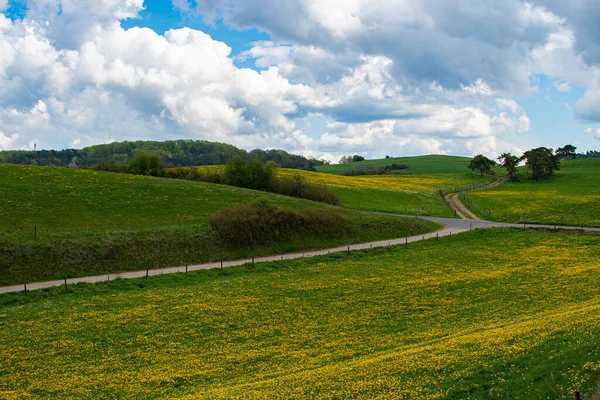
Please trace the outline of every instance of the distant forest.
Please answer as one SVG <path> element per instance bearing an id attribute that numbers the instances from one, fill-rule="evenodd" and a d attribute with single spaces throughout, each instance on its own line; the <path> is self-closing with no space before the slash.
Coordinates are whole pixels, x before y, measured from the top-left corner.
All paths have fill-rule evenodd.
<path id="1" fill-rule="evenodd" d="M 226 164 L 233 156 L 239 156 L 248 160 L 255 158 L 263 162 L 274 161 L 284 168 L 311 168 L 326 163 L 322 160 L 308 159 L 302 156 L 291 154 L 282 150 L 264 150 L 256 149 L 249 152 L 238 148 L 232 145 L 205 141 L 185 140 L 159 141 L 148 141 L 122 142 L 91 146 L 81 149 L 26 151 L 0 151 L 0 163 L 21 164 L 44 166 L 64 166 L 91 167 L 101 164 L 127 165 L 136 155 L 142 152 L 156 153 L 167 166 L 186 166 L 215 165 Z"/>

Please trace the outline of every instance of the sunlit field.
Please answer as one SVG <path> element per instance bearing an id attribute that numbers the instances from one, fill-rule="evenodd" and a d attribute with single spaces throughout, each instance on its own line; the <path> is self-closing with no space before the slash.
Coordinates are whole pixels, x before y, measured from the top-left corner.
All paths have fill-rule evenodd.
<path id="1" fill-rule="evenodd" d="M 0 286 L 50 280 L 223 260 L 241 259 L 254 256 L 283 254 L 291 252 L 416 235 L 437 229 L 438 225 L 427 221 L 361 214 L 355 211 L 310 201 L 229 186 L 179 180 L 64 168 L 0 165 L 0 282 Z M 344 219 L 340 229 L 325 236 L 296 234 L 254 246 L 234 246 L 219 242 L 208 221 L 221 209 L 261 202 L 300 212 L 317 212 L 335 215 Z"/>
<path id="2" fill-rule="evenodd" d="M 414 174 L 427 174 L 431 175 L 442 174 L 463 174 L 469 172 L 468 167 L 471 158 L 464 157 L 441 155 L 426 155 L 424 156 L 402 157 L 383 159 L 366 160 L 357 163 L 343 164 L 335 164 L 316 167 L 319 172 L 334 174 L 342 174 L 353 170 L 357 165 L 364 164 L 373 164 L 382 167 L 395 163 L 399 164 L 404 163 L 410 168 L 401 170 L 394 171 L 395 174 L 409 175 Z"/>
<path id="3" fill-rule="evenodd" d="M 62 287 L 43 293 L 0 295 L 0 397 L 8 399 L 32 397 L 75 398 L 417 398 L 429 399 L 546 398 L 570 399 L 577 388 L 589 397 L 600 378 L 600 266 L 600 237 L 581 235 L 556 235 L 508 230 L 480 231 L 376 251 L 286 262 L 234 268 L 225 275 L 209 271 L 70 288 L 67 295 Z"/>
<path id="4" fill-rule="evenodd" d="M 292 169 L 279 169 L 278 174 L 288 177 L 299 175 L 312 183 L 324 185 L 331 189 L 339 198 L 343 207 L 366 211 L 372 211 L 414 215 L 428 215 L 440 217 L 454 217 L 453 213 L 446 205 L 438 190 L 442 189 L 448 191 L 458 191 L 463 188 L 481 186 L 494 181 L 493 177 L 480 177 L 469 173 L 428 175 L 424 174 L 414 175 L 397 175 L 345 176 Z M 223 166 L 201 166 L 199 170 L 206 173 L 219 173 L 223 171 Z"/>
<path id="5" fill-rule="evenodd" d="M 516 223 L 524 221 L 536 223 L 600 226 L 600 159 L 589 158 L 577 160 L 563 161 L 561 167 L 554 177 L 547 181 L 534 182 L 524 179 L 518 183 L 507 182 L 491 190 L 469 193 L 467 197 L 467 203 L 474 212 L 487 219 L 496 220 L 505 220 Z"/>

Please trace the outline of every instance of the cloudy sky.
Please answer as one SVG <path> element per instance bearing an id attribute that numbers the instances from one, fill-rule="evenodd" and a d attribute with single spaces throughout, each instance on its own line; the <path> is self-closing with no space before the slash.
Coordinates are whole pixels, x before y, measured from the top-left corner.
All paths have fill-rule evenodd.
<path id="1" fill-rule="evenodd" d="M 245 148 L 281 148 L 300 154 L 337 160 L 344 153 L 374 157 L 440 153 L 460 155 L 516 153 L 538 146 L 557 147 L 571 142 L 581 150 L 600 149 L 600 8 L 595 0 L 459 0 L 0 0 L 0 149 L 67 148 L 122 140 L 187 138 L 226 142 Z"/>

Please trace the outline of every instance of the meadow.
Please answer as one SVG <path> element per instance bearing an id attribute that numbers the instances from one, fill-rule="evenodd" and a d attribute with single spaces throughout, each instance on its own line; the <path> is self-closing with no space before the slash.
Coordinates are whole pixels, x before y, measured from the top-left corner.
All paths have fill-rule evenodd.
<path id="1" fill-rule="evenodd" d="M 517 223 L 521 222 L 593 226 L 600 226 L 600 159 L 592 158 L 565 161 L 561 162 L 561 170 L 557 171 L 554 177 L 546 181 L 534 182 L 526 179 L 526 168 L 521 168 L 521 173 L 525 176 L 521 182 L 515 183 L 507 182 L 491 190 L 468 193 L 465 202 L 476 214 L 487 219 Z"/>
<path id="2" fill-rule="evenodd" d="M 466 173 L 459 174 L 417 175 L 392 175 L 356 176 L 343 176 L 314 172 L 280 169 L 280 174 L 288 175 L 299 174 L 307 179 L 310 183 L 323 184 L 330 188 L 339 198 L 342 206 L 355 209 L 411 215 L 427 215 L 439 217 L 455 217 L 447 206 L 439 192 L 440 189 L 447 191 L 458 191 L 462 188 L 480 186 L 492 182 L 495 178 L 487 177 L 482 178 Z"/>
<path id="3" fill-rule="evenodd" d="M 75 398 L 410 398 L 437 399 L 539 398 L 570 399 L 577 388 L 589 399 L 600 378 L 600 269 L 598 265 L 600 237 L 588 235 L 557 235 L 516 230 L 480 230 L 452 237 L 365 252 L 285 262 L 233 268 L 222 274 L 215 270 L 71 287 L 66 294 L 62 288 L 0 296 L 0 398 L 13 399 L 32 397 Z"/>
<path id="4" fill-rule="evenodd" d="M 299 175 L 311 183 L 328 187 L 340 200 L 342 207 L 359 210 L 411 215 L 426 215 L 440 217 L 455 217 L 445 203 L 439 192 L 440 189 L 447 191 L 458 191 L 463 188 L 482 186 L 494 181 L 494 177 L 481 177 L 465 172 L 460 173 L 400 175 L 343 176 L 333 174 L 281 168 L 277 172 L 278 176 L 289 177 Z M 202 166 L 197 169 L 205 173 L 219 173 L 223 170 L 223 166 Z"/>
<path id="5" fill-rule="evenodd" d="M 420 234 L 437 229 L 438 225 L 425 221 L 362 214 L 358 212 L 320 203 L 222 185 L 64 168 L 0 165 L 0 253 L 0 285 L 20 284 L 29 282 L 127 271 L 284 253 L 306 249 L 315 249 Z M 209 223 L 210 218 L 223 208 L 240 206 L 263 201 L 287 209 L 335 214 L 347 221 L 344 230 L 332 235 L 308 237 L 296 236 L 283 238 L 279 241 L 252 247 L 227 246 L 217 241 Z"/>
<path id="6" fill-rule="evenodd" d="M 424 155 L 426 156 L 403 157 L 368 160 L 347 164 L 339 164 L 325 165 L 316 167 L 318 172 L 333 174 L 342 174 L 353 170 L 357 165 L 364 164 L 373 164 L 379 167 L 384 167 L 395 163 L 400 164 L 405 163 L 409 168 L 407 169 L 394 171 L 395 174 L 407 175 L 416 174 L 427 174 L 431 175 L 444 174 L 464 174 L 469 172 L 468 166 L 471 159 L 468 157 L 464 157 L 441 155 Z"/>

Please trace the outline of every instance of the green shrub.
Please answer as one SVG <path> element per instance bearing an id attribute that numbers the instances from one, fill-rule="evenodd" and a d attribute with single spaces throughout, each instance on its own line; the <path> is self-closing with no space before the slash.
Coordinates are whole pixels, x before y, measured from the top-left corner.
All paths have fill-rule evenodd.
<path id="1" fill-rule="evenodd" d="M 164 176 L 165 168 L 163 163 L 158 155 L 154 153 L 141 152 L 130 162 L 127 168 L 127 172 L 138 175 L 142 175 L 160 177 Z"/>
<path id="2" fill-rule="evenodd" d="M 324 210 L 308 210 L 296 211 L 275 206 L 265 202 L 261 202 L 256 204 L 224 209 L 210 219 L 210 224 L 222 244 L 226 246 L 247 246 L 267 244 L 297 237 L 329 237 L 346 235 L 351 228 L 350 222 L 345 218 L 335 213 Z"/>
<path id="3" fill-rule="evenodd" d="M 275 182 L 275 175 L 278 165 L 272 162 L 262 163 L 256 158 L 248 162 L 238 156 L 236 156 L 226 164 L 223 176 L 225 183 L 233 186 L 257 190 L 267 190 L 273 186 Z"/>
<path id="4" fill-rule="evenodd" d="M 277 184 L 273 191 L 279 194 L 321 202 L 334 205 L 339 205 L 341 204 L 339 199 L 330 189 L 323 185 L 311 184 L 305 178 L 299 174 L 297 174 L 291 177 L 281 177 L 277 179 Z"/>
<path id="5" fill-rule="evenodd" d="M 226 165 L 223 174 L 217 171 L 211 172 L 194 167 L 177 167 L 167 169 L 164 176 L 168 178 L 189 180 L 228 185 L 274 193 L 335 205 L 341 205 L 339 198 L 328 188 L 324 185 L 312 184 L 299 174 L 292 177 L 277 177 L 276 172 L 278 165 L 271 162 L 265 164 L 256 159 L 247 162 L 240 157 L 236 157 Z"/>

